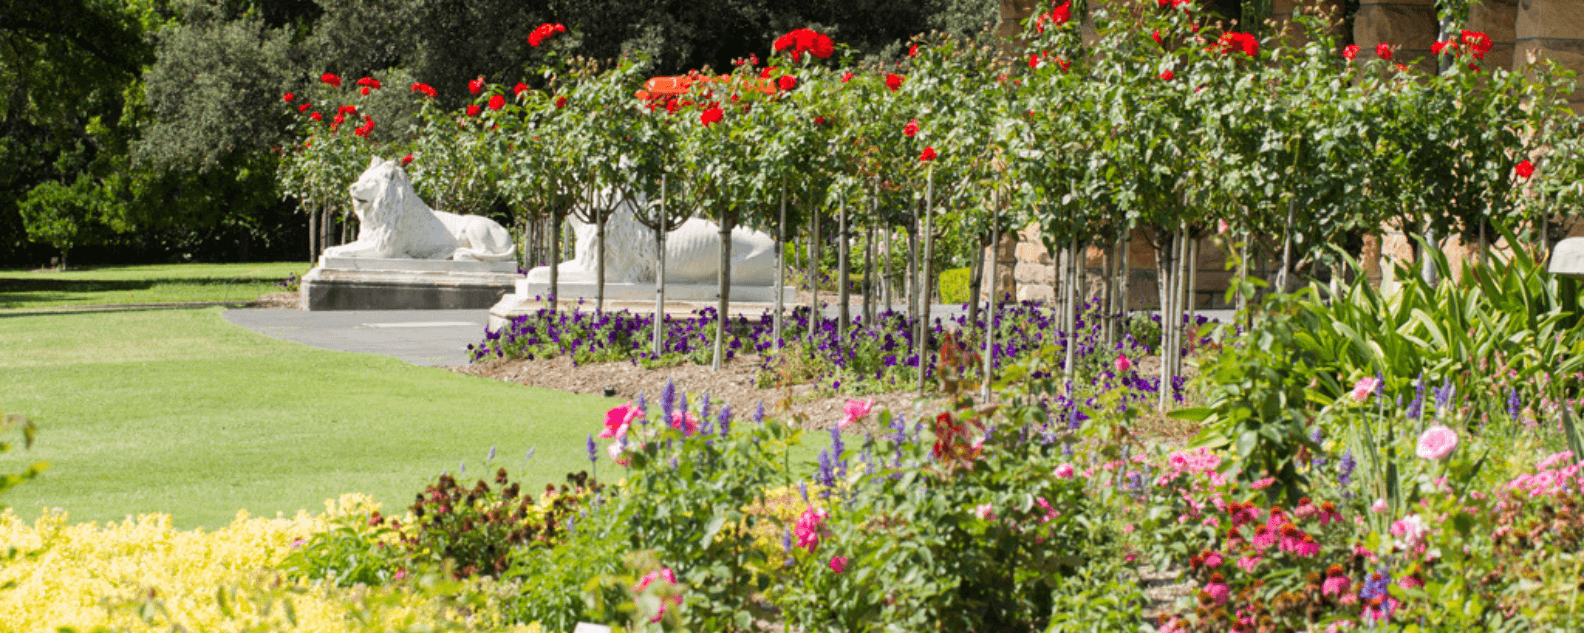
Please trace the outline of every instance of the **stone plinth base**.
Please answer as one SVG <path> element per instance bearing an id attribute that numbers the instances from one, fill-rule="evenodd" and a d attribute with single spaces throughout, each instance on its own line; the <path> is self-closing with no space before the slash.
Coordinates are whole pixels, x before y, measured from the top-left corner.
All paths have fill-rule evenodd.
<path id="1" fill-rule="evenodd" d="M 514 261 L 500 262 L 322 257 L 319 265 L 303 277 L 300 288 L 305 308 L 309 310 L 384 310 L 487 309 L 512 290 L 519 277 Z"/>
<path id="2" fill-rule="evenodd" d="M 666 300 L 685 302 L 713 302 L 719 299 L 717 283 L 702 284 L 667 284 L 666 289 Z M 632 283 L 618 283 L 606 282 L 605 287 L 605 301 L 648 301 L 652 304 L 655 297 L 655 287 L 652 282 Z M 730 298 L 733 303 L 769 303 L 775 300 L 775 286 L 733 285 L 730 290 Z M 598 285 L 593 282 L 563 282 L 558 284 L 559 298 L 563 300 L 585 299 L 592 301 L 598 296 Z M 521 278 L 516 281 L 516 294 L 526 299 L 542 299 L 549 296 L 549 284 Z M 789 305 L 796 301 L 796 288 L 787 287 L 783 293 L 783 301 Z"/>
<path id="3" fill-rule="evenodd" d="M 499 329 L 514 317 L 532 314 L 549 306 L 547 284 L 533 283 L 524 278 L 516 280 L 516 293 L 504 295 L 490 310 L 490 329 Z M 664 313 L 673 318 L 690 318 L 696 310 L 718 307 L 717 286 L 712 285 L 667 285 Z M 606 312 L 627 311 L 639 314 L 652 314 L 654 307 L 654 287 L 652 283 L 622 284 L 606 283 Z M 774 287 L 732 286 L 731 291 L 730 316 L 757 321 L 767 312 L 774 309 Z M 561 293 L 558 303 L 562 309 L 593 311 L 595 295 L 594 284 L 562 283 L 559 288 Z M 783 292 L 784 307 L 789 313 L 796 305 L 796 289 L 788 287 Z"/>

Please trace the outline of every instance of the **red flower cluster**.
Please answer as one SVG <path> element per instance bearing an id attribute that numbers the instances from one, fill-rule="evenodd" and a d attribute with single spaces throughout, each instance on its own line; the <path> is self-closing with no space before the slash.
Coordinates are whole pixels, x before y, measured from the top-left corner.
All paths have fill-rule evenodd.
<path id="1" fill-rule="evenodd" d="M 322 117 L 321 113 L 317 112 L 313 112 L 309 114 L 310 119 L 316 122 L 322 121 Z"/>
<path id="2" fill-rule="evenodd" d="M 1480 32 L 1462 30 L 1460 34 L 1460 43 L 1471 51 L 1475 59 L 1482 59 L 1493 47 L 1493 41 L 1487 34 Z"/>
<path id="3" fill-rule="evenodd" d="M 485 85 L 484 78 L 481 76 L 476 79 L 468 82 L 468 87 L 471 94 L 476 95 L 480 94 Z"/>
<path id="4" fill-rule="evenodd" d="M 834 51 L 834 45 L 831 38 L 807 28 L 799 28 L 785 34 L 774 41 L 773 46 L 774 50 L 788 52 L 794 62 L 800 61 L 803 53 L 807 52 L 820 59 L 827 59 Z"/>
<path id="5" fill-rule="evenodd" d="M 1071 18 L 1071 2 L 1069 1 L 1057 6 L 1048 14 L 1041 14 L 1037 15 L 1035 24 L 1037 32 L 1042 34 L 1044 32 L 1046 23 L 1049 22 L 1052 27 L 1060 27 L 1066 24 Z"/>
<path id="6" fill-rule="evenodd" d="M 376 125 L 372 118 L 365 117 L 365 123 L 354 130 L 355 135 L 362 137 L 368 135 Z"/>
<path id="7" fill-rule="evenodd" d="M 1229 53 L 1241 50 L 1245 54 L 1251 57 L 1257 57 L 1259 48 L 1258 40 L 1252 34 L 1232 32 L 1222 33 L 1220 40 L 1210 48 L 1218 48 L 1224 53 Z"/>
<path id="8" fill-rule="evenodd" d="M 381 89 L 382 85 L 380 81 L 367 76 L 356 81 L 356 85 L 366 88 Z"/>
<path id="9" fill-rule="evenodd" d="M 796 77 L 789 75 L 782 75 L 778 81 L 778 88 L 782 91 L 789 91 L 794 89 L 797 85 L 798 81 Z"/>
<path id="10" fill-rule="evenodd" d="M 348 115 L 357 116 L 357 106 L 353 105 L 345 105 L 339 107 L 337 110 L 338 115 Z"/>
<path id="11" fill-rule="evenodd" d="M 519 82 L 513 89 L 514 95 L 519 97 L 530 89 L 526 84 Z"/>
<path id="12" fill-rule="evenodd" d="M 322 82 L 333 87 L 340 87 L 342 83 L 341 78 L 331 73 L 325 73 L 320 78 Z"/>
<path id="13" fill-rule="evenodd" d="M 429 85 L 422 83 L 414 83 L 411 87 L 411 91 L 421 93 L 430 98 L 435 98 L 437 95 L 437 91 Z"/>
<path id="14" fill-rule="evenodd" d="M 916 57 L 918 52 L 919 48 L 918 44 L 912 44 L 909 49 L 908 56 L 911 58 Z"/>
<path id="15" fill-rule="evenodd" d="M 481 110 L 480 106 L 476 105 L 471 105 L 467 106 L 466 111 L 468 117 L 474 117 L 478 115 Z"/>
<path id="16" fill-rule="evenodd" d="M 545 23 L 535 28 L 526 39 L 531 46 L 536 47 L 554 35 L 566 31 L 566 27 L 560 23 L 555 24 Z"/>
<path id="17" fill-rule="evenodd" d="M 311 107 L 311 103 L 306 101 L 298 106 L 299 112 L 305 112 Z"/>
<path id="18" fill-rule="evenodd" d="M 1519 163 L 1515 168 L 1515 172 L 1521 179 L 1528 179 L 1535 173 L 1535 166 L 1527 159 Z"/>
<path id="19" fill-rule="evenodd" d="M 400 162 L 403 167 L 409 164 L 413 161 L 413 155 L 409 153 L 402 158 Z"/>
<path id="20" fill-rule="evenodd" d="M 812 121 L 817 125 L 821 125 L 825 123 L 826 119 L 822 116 L 816 116 Z"/>
<path id="21" fill-rule="evenodd" d="M 919 162 L 928 162 L 934 160 L 937 156 L 937 152 L 931 147 L 926 147 L 921 154 L 919 158 Z"/>
<path id="22" fill-rule="evenodd" d="M 1164 81 L 1172 81 L 1174 78 L 1174 74 L 1172 70 L 1168 69 L 1159 74 L 1159 78 Z"/>
<path id="23" fill-rule="evenodd" d="M 1357 54 L 1362 49 L 1357 45 L 1349 45 L 1343 48 L 1342 54 L 1344 58 L 1350 61 L 1354 60 Z"/>
<path id="24" fill-rule="evenodd" d="M 887 74 L 885 81 L 886 85 L 890 90 L 894 92 L 898 90 L 905 80 L 905 77 L 895 74 Z"/>
<path id="25" fill-rule="evenodd" d="M 568 102 L 567 97 L 563 96 L 557 96 L 554 101 L 554 106 L 558 109 L 564 108 Z"/>
<path id="26" fill-rule="evenodd" d="M 287 92 L 283 97 L 283 101 L 288 103 L 292 102 L 295 98 L 295 94 Z"/>
<path id="27" fill-rule="evenodd" d="M 1391 47 L 1385 42 L 1377 44 L 1375 51 L 1377 56 L 1381 59 L 1386 60 L 1392 59 L 1392 52 Z"/>
<path id="28" fill-rule="evenodd" d="M 488 102 L 488 107 L 493 111 L 499 111 L 505 104 L 505 99 L 503 95 L 496 94 L 491 97 Z"/>
<path id="29" fill-rule="evenodd" d="M 914 137 L 920 129 L 916 119 L 911 119 L 904 127 L 903 132 L 904 136 L 910 138 Z"/>
<path id="30" fill-rule="evenodd" d="M 703 111 L 700 118 L 702 124 L 707 127 L 715 123 L 720 122 L 723 118 L 723 110 L 717 106 L 711 106 Z"/>
<path id="31" fill-rule="evenodd" d="M 1158 6 L 1161 8 L 1169 8 L 1191 7 L 1191 0 L 1157 0 Z"/>

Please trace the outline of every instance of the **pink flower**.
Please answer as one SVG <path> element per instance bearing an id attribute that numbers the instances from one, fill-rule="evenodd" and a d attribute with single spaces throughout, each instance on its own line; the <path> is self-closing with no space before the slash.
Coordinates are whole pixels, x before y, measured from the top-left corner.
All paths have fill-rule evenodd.
<path id="1" fill-rule="evenodd" d="M 982 520 L 987 520 L 994 521 L 996 518 L 993 507 L 993 504 L 988 503 L 977 505 L 974 509 L 973 514 L 978 518 Z"/>
<path id="2" fill-rule="evenodd" d="M 1378 513 L 1384 512 L 1387 508 L 1387 501 L 1383 498 L 1378 498 L 1370 507 L 1371 511 Z"/>
<path id="3" fill-rule="evenodd" d="M 1458 444 L 1458 437 L 1455 431 L 1442 425 L 1436 425 L 1428 429 L 1420 436 L 1416 448 L 1416 455 L 1421 458 L 1429 460 L 1443 460 L 1455 450 Z"/>
<path id="4" fill-rule="evenodd" d="M 1230 587 L 1223 582 L 1223 578 L 1220 573 L 1211 573 L 1210 582 L 1206 584 L 1203 591 L 1210 596 L 1216 606 L 1224 605 L 1230 596 Z"/>
<path id="5" fill-rule="evenodd" d="M 1058 479 L 1071 479 L 1074 475 L 1074 466 L 1070 463 L 1064 463 L 1056 467 L 1054 474 Z"/>
<path id="6" fill-rule="evenodd" d="M 1406 549 L 1412 550 L 1423 544 L 1425 538 L 1429 530 L 1428 526 L 1424 522 L 1417 514 L 1412 514 L 1392 523 L 1390 527 L 1390 534 L 1399 537 L 1399 545 Z"/>
<path id="7" fill-rule="evenodd" d="M 1351 579 L 1344 575 L 1338 575 L 1327 578 L 1322 585 L 1322 595 L 1329 596 L 1340 596 L 1348 592 L 1351 585 Z"/>
<path id="8" fill-rule="evenodd" d="M 607 449 L 608 454 L 613 462 L 625 467 L 630 463 L 624 451 L 624 442 L 619 441 L 610 443 Z"/>
<path id="9" fill-rule="evenodd" d="M 848 400 L 844 406 L 844 418 L 837 428 L 842 429 L 866 416 L 872 411 L 873 405 L 873 398 L 861 401 L 857 400 Z"/>
<path id="10" fill-rule="evenodd" d="M 1125 373 L 1134 366 L 1130 359 L 1127 358 L 1125 354 L 1119 354 L 1114 363 L 1114 368 L 1118 374 Z"/>
<path id="11" fill-rule="evenodd" d="M 1204 555 L 1203 562 L 1204 566 L 1211 569 L 1217 568 L 1224 563 L 1224 558 L 1220 553 L 1214 552 L 1209 552 Z"/>
<path id="12" fill-rule="evenodd" d="M 1230 229 L 1230 223 L 1223 219 L 1218 219 L 1218 234 L 1226 234 Z"/>
<path id="13" fill-rule="evenodd" d="M 1246 573 L 1252 573 L 1262 559 L 1259 554 L 1249 554 L 1239 559 L 1237 563 L 1238 567 Z"/>
<path id="14" fill-rule="evenodd" d="M 1536 465 L 1536 470 L 1544 470 L 1549 469 L 1560 463 L 1571 462 L 1573 455 L 1572 451 L 1563 451 L 1549 456 Z"/>
<path id="15" fill-rule="evenodd" d="M 611 409 L 607 411 L 604 422 L 605 429 L 598 437 L 604 439 L 624 437 L 632 422 L 636 420 L 641 414 L 641 410 L 630 402 Z"/>
<path id="16" fill-rule="evenodd" d="M 1260 490 L 1268 487 L 1275 482 L 1275 477 L 1267 477 L 1256 481 L 1251 484 L 1251 488 L 1255 490 Z"/>
<path id="17" fill-rule="evenodd" d="M 690 412 L 678 411 L 674 411 L 670 424 L 671 428 L 681 430 L 685 436 L 689 436 L 697 432 L 700 424 L 698 418 Z"/>
<path id="18" fill-rule="evenodd" d="M 794 526 L 795 546 L 806 548 L 811 554 L 817 547 L 821 537 L 821 525 L 828 515 L 826 510 L 810 507 L 801 515 Z"/>
<path id="19" fill-rule="evenodd" d="M 1355 402 L 1362 402 L 1372 394 L 1381 385 L 1381 381 L 1374 377 L 1365 377 L 1357 381 L 1354 386 L 1350 395 Z"/>
<path id="20" fill-rule="evenodd" d="M 1411 575 L 1406 575 L 1398 580 L 1399 587 L 1405 590 L 1414 589 L 1423 587 L 1423 582 Z"/>
<path id="21" fill-rule="evenodd" d="M 829 563 L 830 568 L 836 573 L 839 574 L 843 573 L 847 566 L 849 558 L 842 556 L 833 556 Z"/>
<path id="22" fill-rule="evenodd" d="M 676 576 L 671 568 L 665 568 L 658 571 L 650 571 L 631 589 L 634 594 L 642 593 L 657 580 L 662 580 L 672 585 L 677 585 Z M 668 602 L 680 607 L 682 603 L 682 596 L 678 595 L 669 597 L 661 601 L 658 613 L 650 621 L 651 623 L 660 621 L 665 613 Z"/>

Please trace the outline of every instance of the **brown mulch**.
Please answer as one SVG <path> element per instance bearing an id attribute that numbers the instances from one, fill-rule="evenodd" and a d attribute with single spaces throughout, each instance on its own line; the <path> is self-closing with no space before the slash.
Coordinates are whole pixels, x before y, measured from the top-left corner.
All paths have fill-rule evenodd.
<path id="1" fill-rule="evenodd" d="M 575 366 L 567 356 L 548 359 L 498 359 L 449 369 L 458 373 L 488 377 L 508 382 L 575 393 L 601 394 L 607 386 L 615 389 L 612 405 L 632 400 L 641 392 L 654 404 L 669 378 L 673 381 L 678 394 L 687 393 L 694 406 L 707 391 L 714 411 L 727 402 L 732 405 L 735 420 L 745 420 L 752 416 L 759 402 L 763 401 L 767 415 L 777 415 L 794 420 L 800 428 L 826 431 L 844 418 L 843 406 L 851 396 L 833 394 L 829 389 L 817 390 L 813 384 L 792 385 L 784 388 L 759 388 L 754 383 L 761 370 L 759 356 L 740 356 L 726 362 L 718 373 L 706 365 L 686 364 L 650 370 L 630 362 L 587 363 Z M 867 396 L 858 399 L 874 399 L 874 412 L 886 409 L 915 418 L 915 392 L 907 391 Z M 848 432 L 875 431 L 875 417 L 871 416 L 863 422 L 849 427 Z"/>

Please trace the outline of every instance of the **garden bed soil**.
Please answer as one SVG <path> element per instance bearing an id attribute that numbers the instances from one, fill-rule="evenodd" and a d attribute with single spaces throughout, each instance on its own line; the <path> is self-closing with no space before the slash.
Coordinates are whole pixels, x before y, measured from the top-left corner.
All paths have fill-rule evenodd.
<path id="1" fill-rule="evenodd" d="M 634 399 L 640 391 L 654 404 L 669 377 L 680 393 L 687 392 L 693 404 L 708 390 L 715 411 L 724 403 L 731 403 L 737 421 L 749 419 L 760 401 L 764 402 L 767 415 L 779 415 L 797 420 L 797 426 L 809 430 L 828 430 L 842 420 L 844 405 L 852 396 L 830 394 L 829 390 L 816 392 L 812 384 L 793 385 L 784 389 L 755 387 L 755 380 L 760 371 L 759 356 L 740 356 L 725 363 L 721 371 L 716 372 L 706 365 L 686 364 L 649 370 L 630 362 L 587 363 L 575 366 L 567 356 L 548 359 L 500 359 L 449 368 L 458 373 L 487 377 L 508 382 L 575 393 L 601 394 L 607 386 L 614 387 L 612 406 Z M 885 409 L 906 413 L 914 419 L 916 392 L 906 391 L 866 396 L 857 399 L 873 399 L 875 412 Z M 874 415 L 849 429 L 849 433 L 876 430 Z M 929 402 L 934 416 L 940 406 L 938 398 Z M 785 412 L 779 408 L 784 404 L 791 406 Z"/>

